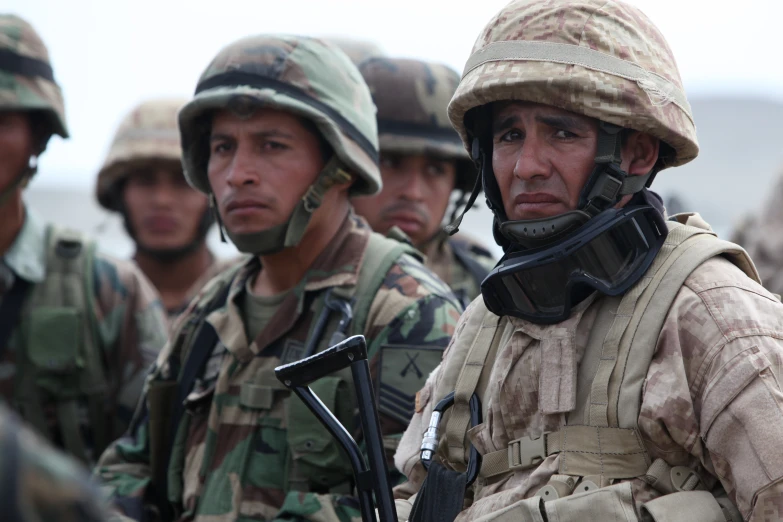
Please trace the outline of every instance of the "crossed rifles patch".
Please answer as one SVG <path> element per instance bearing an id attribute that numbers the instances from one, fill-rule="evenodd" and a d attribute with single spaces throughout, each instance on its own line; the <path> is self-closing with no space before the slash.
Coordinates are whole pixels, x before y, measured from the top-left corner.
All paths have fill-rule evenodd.
<path id="1" fill-rule="evenodd" d="M 442 360 L 442 347 L 415 346 L 405 345 L 385 345 L 381 347 L 378 378 L 378 398 L 380 411 L 404 424 L 409 422 L 415 411 L 415 395 L 423 387 L 428 376 Z"/>

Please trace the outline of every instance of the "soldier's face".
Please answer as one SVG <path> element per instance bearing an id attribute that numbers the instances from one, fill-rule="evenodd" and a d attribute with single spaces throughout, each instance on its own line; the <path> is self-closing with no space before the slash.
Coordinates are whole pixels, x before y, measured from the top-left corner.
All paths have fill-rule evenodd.
<path id="1" fill-rule="evenodd" d="M 456 162 L 422 155 L 403 155 L 382 153 L 380 162 L 383 184 L 382 192 L 374 196 L 357 198 L 352 201 L 357 213 L 365 217 L 375 231 L 385 234 L 391 227 L 396 225 L 410 237 L 415 245 L 420 245 L 432 237 L 439 230 L 455 185 L 456 173 Z"/>
<path id="2" fill-rule="evenodd" d="M 0 111 L 0 191 L 12 184 L 27 166 L 34 149 L 34 140 L 33 131 L 29 117 L 24 112 L 16 111 Z"/>
<path id="3" fill-rule="evenodd" d="M 129 174 L 123 192 L 124 205 L 135 235 L 135 240 L 149 250 L 176 250 L 190 245 L 197 237 L 201 220 L 208 207 L 208 200 L 206 196 L 188 185 L 178 162 L 156 162 L 145 164 L 133 169 Z"/>
<path id="4" fill-rule="evenodd" d="M 259 232 L 286 222 L 296 206 L 323 168 L 324 161 L 319 139 L 298 117 L 288 113 L 270 109 L 259 109 L 246 119 L 228 111 L 217 112 L 212 119 L 208 176 L 224 224 L 232 233 L 245 234 Z"/>
<path id="5" fill-rule="evenodd" d="M 500 102 L 493 105 L 493 168 L 501 193 L 506 214 L 509 220 L 531 219 L 551 217 L 577 209 L 580 193 L 594 166 L 598 132 L 598 122 L 594 119 L 549 106 L 524 102 Z"/>

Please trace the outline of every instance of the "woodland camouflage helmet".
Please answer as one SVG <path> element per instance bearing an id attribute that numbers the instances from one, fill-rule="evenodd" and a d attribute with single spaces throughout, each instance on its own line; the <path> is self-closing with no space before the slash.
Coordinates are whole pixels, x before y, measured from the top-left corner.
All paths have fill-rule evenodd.
<path id="1" fill-rule="evenodd" d="M 127 114 L 119 125 L 97 178 L 96 193 L 99 203 L 108 210 L 119 211 L 118 188 L 132 170 L 153 161 L 163 161 L 181 163 L 181 153 L 177 115 L 179 110 L 188 100 L 178 98 L 163 98 L 148 100 L 136 106 Z"/>
<path id="2" fill-rule="evenodd" d="M 447 107 L 459 83 L 459 73 L 444 65 L 409 59 L 383 58 L 373 58 L 360 64 L 359 69 L 368 85 L 377 109 L 380 151 L 404 154 L 424 154 L 457 161 L 457 178 L 455 188 L 469 193 L 475 184 L 476 169 L 463 147 L 459 137 L 448 120 Z"/>
<path id="3" fill-rule="evenodd" d="M 0 15 L 0 111 L 25 111 L 33 117 L 32 121 L 37 142 L 34 156 L 38 156 L 44 151 L 51 136 L 57 134 L 64 138 L 68 137 L 62 92 L 55 80 L 45 44 L 29 23 L 15 15 Z M 35 164 L 31 163 L 30 167 L 21 172 L 15 181 L 0 193 L 0 204 L 20 186 L 24 186 L 36 170 Z"/>
<path id="4" fill-rule="evenodd" d="M 382 57 L 387 54 L 374 42 L 341 37 L 322 37 L 321 39 L 338 47 L 349 57 L 354 64 L 358 65 L 370 58 Z"/>
<path id="5" fill-rule="evenodd" d="M 262 35 L 244 38 L 227 46 L 212 60 L 199 80 L 194 97 L 180 112 L 179 118 L 185 175 L 191 185 L 204 193 L 212 194 L 207 176 L 211 113 L 219 109 L 228 109 L 238 113 L 247 113 L 261 106 L 290 112 L 312 121 L 333 150 L 333 156 L 299 203 L 286 224 L 256 234 L 238 235 L 225 231 L 241 251 L 256 254 L 271 253 L 299 243 L 312 213 L 320 205 L 323 194 L 335 183 L 345 179 L 351 173 L 357 176 L 350 190 L 350 195 L 373 195 L 381 189 L 381 181 L 378 165 L 378 147 L 375 109 L 368 89 L 357 69 L 346 55 L 333 46 L 315 38 L 277 35 Z"/>
<path id="6" fill-rule="evenodd" d="M 497 233 L 497 224 L 506 218 L 491 168 L 491 145 L 486 110 L 493 101 L 522 100 L 557 107 L 599 120 L 599 149 L 596 155 L 596 167 L 582 193 L 580 208 L 590 214 L 613 205 L 624 195 L 642 190 L 660 169 L 690 162 L 698 153 L 696 130 L 674 57 L 663 36 L 648 18 L 637 8 L 616 0 L 515 0 L 502 9 L 487 25 L 478 38 L 464 69 L 461 81 L 449 106 L 449 118 L 462 137 L 464 145 L 481 165 L 484 188 L 496 221 L 496 239 L 503 244 Z M 606 171 L 619 171 L 620 129 L 631 129 L 647 133 L 662 141 L 657 165 L 648 176 L 628 176 L 621 172 L 614 178 L 623 180 L 622 188 L 613 180 L 606 182 Z"/>

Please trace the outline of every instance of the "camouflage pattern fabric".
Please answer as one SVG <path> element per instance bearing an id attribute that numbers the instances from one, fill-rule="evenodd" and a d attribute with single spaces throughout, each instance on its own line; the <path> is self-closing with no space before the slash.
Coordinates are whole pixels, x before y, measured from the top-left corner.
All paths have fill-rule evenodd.
<path id="1" fill-rule="evenodd" d="M 426 257 L 425 265 L 450 287 L 461 302 L 468 303 L 481 294 L 480 284 L 482 280 L 478 280 L 456 255 L 454 251 L 455 243 L 461 246 L 463 251 L 468 253 L 472 259 L 482 267 L 487 273 L 494 268 L 496 261 L 488 250 L 472 238 L 461 233 L 449 238 L 443 231 L 421 249 Z"/>
<path id="2" fill-rule="evenodd" d="M 21 64 L 17 63 L 17 71 L 11 71 L 7 68 L 0 67 L 0 110 L 39 111 L 46 119 L 47 133 L 44 138 L 42 151 L 51 135 L 55 133 L 66 139 L 68 135 L 62 93 L 60 88 L 54 80 L 47 49 L 40 37 L 28 22 L 14 15 L 1 14 L 0 19 L 0 50 L 12 53 Z"/>
<path id="3" fill-rule="evenodd" d="M 380 149 L 382 153 L 396 153 L 404 155 L 423 154 L 457 161 L 457 173 L 456 188 L 465 192 L 471 192 L 476 178 L 476 170 L 449 121 L 447 113 L 448 104 L 459 83 L 459 73 L 444 65 L 416 60 L 380 57 L 368 60 L 360 64 L 359 69 L 368 85 L 377 109 L 378 127 Z"/>
<path id="4" fill-rule="evenodd" d="M 145 165 L 152 161 L 163 161 L 174 162 L 180 169 L 181 155 L 177 115 L 179 110 L 188 100 L 178 98 L 162 98 L 148 100 L 137 106 L 124 118 L 116 132 L 102 167 L 97 177 L 96 193 L 98 201 L 107 210 L 118 211 L 115 189 L 117 184 L 126 178 L 131 169 Z"/>
<path id="5" fill-rule="evenodd" d="M 372 195 L 380 190 L 381 184 L 377 154 L 378 149 L 375 110 L 370 94 L 358 71 L 345 54 L 326 42 L 313 38 L 278 35 L 260 35 L 240 39 L 222 49 L 206 68 L 199 79 L 196 96 L 178 113 L 186 178 L 193 187 L 207 194 L 210 190 L 206 168 L 209 149 L 209 125 L 205 125 L 205 119 L 212 110 L 229 108 L 241 113 L 261 106 L 293 113 L 312 121 L 329 144 L 342 165 L 358 177 L 351 187 L 351 195 Z M 226 80 L 226 75 L 234 75 L 234 80 Z M 223 85 L 224 80 L 232 85 Z"/>
<path id="6" fill-rule="evenodd" d="M 10 522 L 98 522 L 110 520 L 98 488 L 91 483 L 89 475 L 79 464 L 62 454 L 58 453 L 33 432 L 24 426 L 5 405 L 0 405 L 0 481 L 3 493 L 0 502 L 3 520 Z"/>
<path id="7" fill-rule="evenodd" d="M 712 258 L 690 274 L 667 315 L 645 380 L 638 423 L 645 446 L 652 459 L 660 458 L 672 465 L 696 469 L 708 490 L 721 485 L 747 521 L 783 520 L 783 458 L 779 449 L 783 443 L 783 392 L 779 383 L 783 377 L 783 305 L 726 259 Z M 513 332 L 491 364 L 487 390 L 482 400 L 484 424 L 471 432 L 470 440 L 482 454 L 504 448 L 512 440 L 558 430 L 564 423 L 563 413 L 543 413 L 542 402 L 557 394 L 563 381 L 573 382 L 592 327 L 603 297 L 578 307 L 569 319 L 557 325 L 537 325 L 512 317 Z M 426 474 L 419 462 L 419 446 L 435 402 L 450 391 L 439 385 L 449 370 L 449 354 L 468 349 L 460 329 L 475 310 L 473 303 L 462 317 L 440 368 L 433 373 L 418 398 L 418 410 L 402 440 L 394 462 L 411 481 L 398 487 L 394 495 L 403 500 L 418 490 Z M 540 465 L 473 486 L 472 503 L 456 518 L 460 522 L 475 520 L 535 494 L 557 472 L 561 455 L 550 455 Z M 635 508 L 661 494 L 641 479 L 631 480 Z M 558 358 L 557 346 L 570 355 Z M 444 434 L 447 420 L 440 427 Z"/>
<path id="8" fill-rule="evenodd" d="M 467 67 L 448 109 L 451 122 L 460 134 L 467 150 L 471 150 L 473 131 L 466 127 L 466 114 L 473 109 L 497 101 L 514 99 L 554 106 L 626 128 L 642 131 L 660 139 L 673 150 L 663 152 L 658 168 L 664 168 L 681 165 L 695 158 L 698 152 L 696 130 L 673 53 L 658 29 L 639 9 L 620 1 L 588 0 L 579 1 L 549 0 L 514 0 L 505 7 L 487 24 L 474 45 L 471 60 L 476 60 L 476 66 Z M 541 44 L 554 47 L 562 56 L 554 57 L 553 47 L 524 49 L 529 58 L 489 57 L 485 62 L 483 57 L 495 53 L 504 42 Z M 607 72 L 608 68 L 585 62 L 579 52 L 592 53 L 589 58 L 607 61 L 626 72 Z M 515 47 L 512 52 L 499 54 L 524 54 Z"/>
<path id="9" fill-rule="evenodd" d="M 168 471 L 170 497 L 184 508 L 177 521 L 217 521 L 251 520 L 348 522 L 361 520 L 357 500 L 346 491 L 350 472 L 341 456 L 329 468 L 303 475 L 313 486 L 299 490 L 288 488 L 293 468 L 330 450 L 332 442 L 320 449 L 306 435 L 314 419 L 309 416 L 294 424 L 284 393 L 274 390 L 264 406 L 251 406 L 246 391 L 253 387 L 281 388 L 273 375 L 273 368 L 301 351 L 314 321 L 314 305 L 327 289 L 355 283 L 371 233 L 363 219 L 350 216 L 301 281 L 280 305 L 267 327 L 250 343 L 246 338 L 238 303 L 247 281 L 261 269 L 256 257 L 248 261 L 232 279 L 228 305 L 209 314 L 207 321 L 215 327 L 220 340 L 206 364 L 206 371 L 189 397 Z M 438 363 L 460 313 L 449 289 L 413 258 L 404 254 L 390 270 L 372 302 L 364 332 L 367 340 L 373 375 L 383 385 L 385 372 L 392 371 L 388 378 L 409 380 L 408 392 L 421 387 L 428 373 L 417 366 L 429 356 L 431 369 Z M 113 493 L 118 510 L 138 511 L 151 494 L 149 421 L 141 416 L 129 436 L 120 440 L 104 454 L 96 471 Z M 176 341 L 163 350 L 148 380 L 147 389 L 176 380 L 190 352 Z M 392 442 L 407 426 L 390 415 L 382 415 L 382 432 Z M 415 363 L 387 369 L 387 359 L 405 352 Z M 182 316 L 174 340 L 180 339 L 195 309 L 193 304 Z M 328 329 L 317 349 L 325 349 L 330 334 Z M 332 476 L 329 484 L 319 482 L 324 473 Z M 206 299 L 215 289 L 208 286 L 202 293 Z"/>
<path id="10" fill-rule="evenodd" d="M 94 266 L 95 308 L 93 312 L 97 327 L 97 338 L 104 355 L 106 376 L 109 387 L 106 394 L 107 418 L 111 420 L 114 437 L 120 436 L 126 429 L 141 395 L 147 368 L 152 364 L 166 340 L 166 327 L 164 314 L 155 290 L 132 262 L 116 260 L 98 253 Z M 44 228 L 34 213 L 27 208 L 24 225 L 12 246 L 0 261 L 0 297 L 17 276 L 33 283 L 41 283 L 47 276 Z M 18 358 L 25 356 L 25 346 L 21 345 L 22 333 L 18 327 L 12 334 L 0 362 L 3 371 L 0 380 L 0 393 L 7 403 L 14 404 L 19 385 L 17 368 Z M 45 396 L 42 400 L 47 415 L 45 419 L 52 432 L 44 435 L 57 439 L 58 425 L 53 409 L 55 397 Z M 79 399 L 79 422 L 83 432 L 89 432 L 89 416 L 86 411 L 86 405 Z"/>
<path id="11" fill-rule="evenodd" d="M 769 192 L 757 216 L 746 216 L 733 231 L 733 239 L 746 249 L 754 261 L 761 277 L 762 283 L 769 291 L 780 295 L 783 291 L 783 238 L 780 232 L 783 221 L 783 210 L 780 203 L 783 192 L 783 175 L 781 175 Z"/>
<path id="12" fill-rule="evenodd" d="M 186 297 L 183 301 L 180 306 L 174 309 L 166 310 L 170 327 L 173 328 L 179 315 L 185 311 L 193 299 L 197 297 L 200 292 L 205 285 L 214 278 L 223 272 L 230 269 L 236 265 L 243 263 L 247 260 L 245 256 L 239 256 L 226 259 L 222 259 L 214 258 L 212 263 L 208 268 L 191 287 L 188 292 Z"/>

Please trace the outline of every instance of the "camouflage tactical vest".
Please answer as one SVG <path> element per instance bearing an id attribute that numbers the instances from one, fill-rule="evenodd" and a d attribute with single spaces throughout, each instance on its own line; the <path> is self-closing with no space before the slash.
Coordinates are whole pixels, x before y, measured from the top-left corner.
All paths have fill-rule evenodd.
<path id="1" fill-rule="evenodd" d="M 637 422 L 641 405 L 642 387 L 656 348 L 657 340 L 671 304 L 690 273 L 707 260 L 718 255 L 726 257 L 757 282 L 758 275 L 749 257 L 739 246 L 718 239 L 698 215 L 678 215 L 677 222 L 667 221 L 669 232 L 666 242 L 645 276 L 623 296 L 603 298 L 578 370 L 576 408 L 568 413 L 566 423 L 557 431 L 533 439 L 525 437 L 509 442 L 506 448 L 483 455 L 479 478 L 486 480 L 516 471 L 534 468 L 549 455 L 560 454 L 558 472 L 533 497 L 517 502 L 500 511 L 480 518 L 482 522 L 557 520 L 563 522 L 587 520 L 613 520 L 634 522 L 638 520 L 628 479 L 641 478 L 663 495 L 641 506 L 641 521 L 720 522 L 742 520 L 739 512 L 724 494 L 706 491 L 696 472 L 686 467 L 672 467 L 660 458 L 652 463 L 639 433 Z M 444 414 L 445 432 L 440 438 L 439 450 L 455 468 L 464 468 L 467 460 L 469 413 L 468 401 L 475 391 L 482 399 L 498 347 L 509 341 L 514 329 L 507 317 L 498 317 L 485 309 L 483 302 L 476 301 L 477 308 L 465 325 L 460 339 L 452 345 L 449 363 L 441 369 L 443 377 L 439 390 L 455 389 L 454 406 Z"/>
<path id="2" fill-rule="evenodd" d="M 110 406 L 107 402 L 108 388 L 95 317 L 95 244 L 78 232 L 49 226 L 46 232 L 46 279 L 31 288 L 23 306 L 17 334 L 19 348 L 16 354 L 17 372 L 13 404 L 26 421 L 45 437 L 84 462 L 97 458 L 110 441 L 113 420 Z M 85 407 L 91 431 L 88 442 L 81 432 L 80 423 Z M 52 427 L 50 410 L 53 406 L 56 425 Z"/>
<path id="3" fill-rule="evenodd" d="M 351 335 L 363 334 L 373 300 L 392 266 L 405 254 L 421 257 L 411 245 L 375 234 L 370 234 L 356 284 L 332 288 L 332 297 L 351 305 L 353 312 L 349 322 L 345 325 L 345 317 L 328 309 L 326 291 L 317 296 L 313 306 L 313 318 L 310 331 L 312 337 L 321 317 L 325 319 L 325 327 L 315 341 L 315 353 Z M 285 406 L 288 423 L 298 427 L 294 430 L 288 430 L 286 434 L 290 455 L 287 471 L 288 490 L 347 493 L 345 478 L 352 476 L 352 471 L 341 450 L 329 433 L 313 418 L 312 414 L 297 397 L 289 397 Z M 181 490 L 179 474 L 182 463 L 168 460 L 184 442 L 187 430 L 178 425 L 174 434 L 171 427 L 172 405 L 178 402 L 177 396 L 187 395 L 190 384 L 184 383 L 182 371 L 178 381 L 154 382 L 147 391 L 150 423 L 150 446 L 151 466 L 157 489 L 168 490 L 168 500 L 176 504 Z M 241 266 L 237 266 L 210 281 L 191 317 L 173 342 L 177 343 L 176 352 L 187 354 L 186 367 L 194 354 L 213 351 L 215 345 L 207 346 L 199 338 L 202 325 L 209 313 L 225 304 L 229 289 Z M 316 381 L 310 386 L 346 427 L 354 424 L 354 394 L 349 369 Z M 268 408 L 278 394 L 287 394 L 288 390 L 271 375 L 256 375 L 253 382 L 243 383 L 239 398 L 240 404 L 252 408 Z M 283 363 L 295 360 L 302 354 L 285 349 L 282 358 Z"/>

